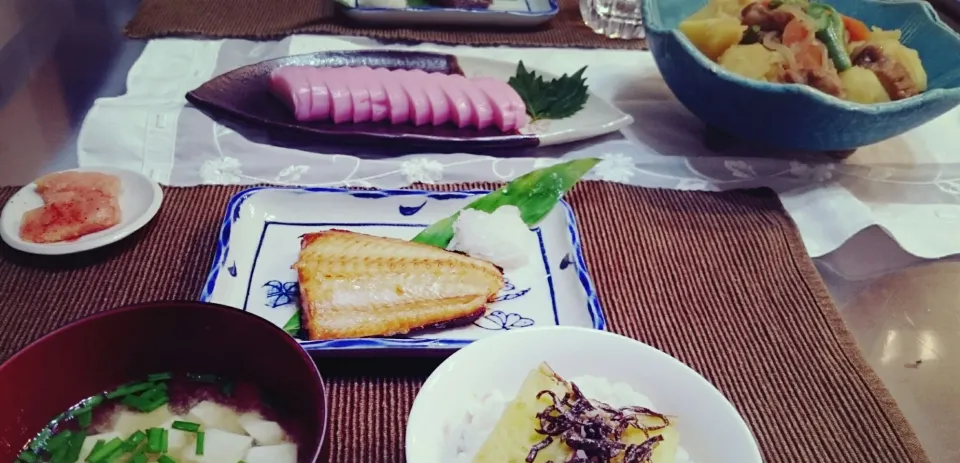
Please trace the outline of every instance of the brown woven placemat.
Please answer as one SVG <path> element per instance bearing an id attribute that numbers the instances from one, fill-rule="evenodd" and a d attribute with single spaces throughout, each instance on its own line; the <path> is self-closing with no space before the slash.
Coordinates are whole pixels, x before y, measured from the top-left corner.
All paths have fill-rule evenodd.
<path id="1" fill-rule="evenodd" d="M 608 183 L 584 182 L 568 196 L 579 221 L 586 261 L 595 281 L 611 330 L 643 341 L 674 355 L 713 382 L 737 407 L 756 436 L 767 462 L 895 463 L 928 461 L 915 435 L 875 373 L 866 365 L 807 255 L 796 229 L 771 190 L 712 193 L 646 189 Z M 213 255 L 214 243 L 226 202 L 240 187 L 167 188 L 165 202 L 156 219 L 136 235 L 112 246 L 74 257 L 44 257 L 21 254 L 0 243 L 0 359 L 4 359 L 38 336 L 79 317 L 122 304 L 161 299 L 197 298 Z M 406 418 L 420 385 L 438 361 L 429 359 L 391 360 L 321 360 L 321 370 L 328 382 L 332 412 L 331 463 L 403 463 L 403 437 Z M 1 188 L 0 204 L 15 192 L 14 188 Z"/>
<path id="2" fill-rule="evenodd" d="M 516 30 L 492 29 L 442 28 L 438 26 L 415 26 L 407 28 L 394 28 L 387 26 L 373 26 L 354 23 L 338 12 L 334 0 L 143 0 L 136 14 L 123 30 L 129 38 L 144 39 L 173 36 L 199 36 L 211 38 L 239 38 L 255 40 L 271 40 L 294 34 L 319 34 L 361 36 L 388 41 L 409 41 L 461 45 L 490 46 L 572 47 L 626 49 L 646 49 L 645 40 L 625 40 L 611 39 L 594 32 L 583 24 L 579 9 L 579 0 L 558 0 L 560 12 L 547 23 L 535 29 Z"/>

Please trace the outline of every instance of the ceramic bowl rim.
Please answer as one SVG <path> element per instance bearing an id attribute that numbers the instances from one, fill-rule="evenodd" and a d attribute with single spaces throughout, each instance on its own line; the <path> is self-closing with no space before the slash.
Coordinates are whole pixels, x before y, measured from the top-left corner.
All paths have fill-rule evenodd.
<path id="1" fill-rule="evenodd" d="M 673 37 L 687 53 L 692 55 L 697 64 L 708 69 L 712 74 L 721 80 L 767 94 L 790 94 L 811 100 L 815 103 L 846 111 L 867 115 L 876 115 L 907 110 L 922 106 L 929 101 L 949 97 L 960 98 L 960 85 L 948 88 L 938 88 L 926 91 L 917 96 L 901 100 L 883 103 L 865 104 L 844 100 L 827 94 L 806 85 L 794 84 L 772 83 L 750 79 L 728 71 L 699 51 L 687 37 L 677 28 L 668 28 L 661 26 L 660 21 L 649 21 L 645 19 L 644 25 L 648 34 Z M 873 8 L 880 8 L 903 5 L 909 8 L 920 8 L 924 13 L 925 21 L 922 27 L 939 27 L 950 34 L 954 51 L 960 55 L 960 33 L 956 32 L 940 19 L 934 8 L 926 0 L 859 0 Z M 642 7 L 643 18 L 651 18 L 652 5 L 662 0 L 645 0 Z"/>
<path id="2" fill-rule="evenodd" d="M 522 336 L 532 333 L 547 331 L 564 331 L 573 335 L 612 339 L 623 342 L 627 342 L 654 355 L 676 363 L 680 369 L 691 376 L 691 380 L 704 386 L 712 398 L 719 400 L 727 411 L 731 412 L 740 429 L 749 439 L 749 443 L 753 453 L 751 462 L 763 462 L 758 440 L 738 408 L 711 382 L 695 369 L 673 356 L 647 343 L 614 332 L 574 326 L 544 326 L 506 332 L 476 341 L 454 353 L 438 365 L 426 380 L 416 395 L 406 422 L 406 436 L 404 440 L 405 457 L 410 458 L 410 449 L 418 446 L 409 428 L 413 418 L 425 412 L 422 408 L 427 396 L 441 379 L 452 374 L 449 365 L 458 359 L 474 351 L 483 351 L 489 345 L 505 342 L 500 338 L 504 336 Z"/>
<path id="3" fill-rule="evenodd" d="M 0 374 L 4 373 L 5 367 L 34 347 L 43 344 L 53 337 L 74 329 L 84 329 L 84 325 L 108 317 L 125 313 L 167 306 L 189 307 L 230 313 L 255 319 L 254 323 L 277 330 L 282 330 L 265 319 L 252 314 L 219 304 L 188 300 L 178 300 L 156 301 L 128 304 L 91 314 L 72 321 L 31 341 L 0 364 Z M 317 392 L 321 395 L 324 406 L 324 410 L 317 436 L 319 438 L 317 447 L 307 461 L 316 462 L 320 457 L 327 442 L 331 414 L 326 384 L 316 364 L 306 351 L 293 339 L 283 331 L 285 342 L 297 347 L 297 355 L 308 364 L 317 380 L 320 388 Z"/>

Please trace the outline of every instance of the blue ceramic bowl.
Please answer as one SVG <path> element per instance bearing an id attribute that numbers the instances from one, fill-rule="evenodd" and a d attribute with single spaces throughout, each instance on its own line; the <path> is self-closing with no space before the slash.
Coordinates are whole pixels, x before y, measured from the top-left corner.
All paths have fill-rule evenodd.
<path id="1" fill-rule="evenodd" d="M 701 53 L 677 28 L 680 22 L 706 4 L 708 0 L 643 0 L 643 13 L 649 46 L 666 83 L 680 101 L 705 123 L 738 138 L 774 148 L 826 151 L 843 151 L 882 141 L 924 124 L 960 104 L 960 36 L 943 23 L 928 3 L 866 0 L 825 0 L 840 12 L 886 30 L 901 29 L 903 44 L 918 51 L 928 77 L 928 90 L 919 96 L 893 102 L 869 105 L 847 102 L 806 86 L 791 84 L 775 84 L 748 79 L 724 70 Z"/>

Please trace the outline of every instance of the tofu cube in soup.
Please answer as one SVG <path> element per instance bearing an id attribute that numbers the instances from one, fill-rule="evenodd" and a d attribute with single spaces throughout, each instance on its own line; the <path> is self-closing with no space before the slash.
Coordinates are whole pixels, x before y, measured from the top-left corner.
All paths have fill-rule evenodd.
<path id="1" fill-rule="evenodd" d="M 188 463 L 227 463 L 243 461 L 253 444 L 253 439 L 248 436 L 232 433 L 216 429 L 208 429 L 205 433 L 203 455 L 197 455 L 195 446 L 190 446 L 182 451 L 182 461 Z"/>
<path id="2" fill-rule="evenodd" d="M 287 444 L 273 445 L 254 447 L 250 449 L 246 457 L 243 461 L 247 463 L 297 463 L 297 446 L 294 444 Z"/>
<path id="3" fill-rule="evenodd" d="M 201 402 L 196 405 L 189 411 L 187 421 L 192 421 L 200 423 L 205 429 L 217 429 L 236 434 L 245 434 L 245 432 L 237 420 L 237 414 L 233 409 L 215 402 L 206 400 Z"/>
<path id="4" fill-rule="evenodd" d="M 245 433 L 253 437 L 257 445 L 268 446 L 279 444 L 283 442 L 286 438 L 285 433 L 281 426 L 276 422 L 265 420 L 257 413 L 245 413 L 238 418 L 240 426 L 244 429 Z"/>
<path id="5" fill-rule="evenodd" d="M 116 433 L 112 432 L 99 434 L 87 436 L 81 447 L 78 461 L 83 462 L 89 456 L 97 442 L 101 440 L 108 442 L 115 438 L 122 437 Z"/>
<path id="6" fill-rule="evenodd" d="M 185 418 L 181 417 L 174 417 L 174 419 L 169 420 L 160 426 L 168 431 L 168 452 L 173 453 L 178 452 L 189 445 L 193 445 L 195 440 L 195 433 L 183 431 L 172 428 L 174 421 L 189 421 Z"/>
<path id="7" fill-rule="evenodd" d="M 119 412 L 115 418 L 114 431 L 124 438 L 138 431 L 144 430 L 155 427 L 159 427 L 174 417 L 167 404 L 147 413 L 125 409 Z"/>

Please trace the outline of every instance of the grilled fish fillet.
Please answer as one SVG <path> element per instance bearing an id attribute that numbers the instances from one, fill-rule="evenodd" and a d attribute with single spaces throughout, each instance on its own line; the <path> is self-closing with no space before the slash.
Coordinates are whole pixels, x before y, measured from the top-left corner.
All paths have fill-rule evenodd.
<path id="1" fill-rule="evenodd" d="M 301 239 L 301 251 L 294 267 L 297 271 L 302 305 L 301 315 L 311 340 L 405 334 L 415 329 L 438 328 L 469 323 L 483 315 L 488 304 L 504 286 L 503 272 L 491 263 L 424 244 L 339 230 L 305 234 Z"/>

